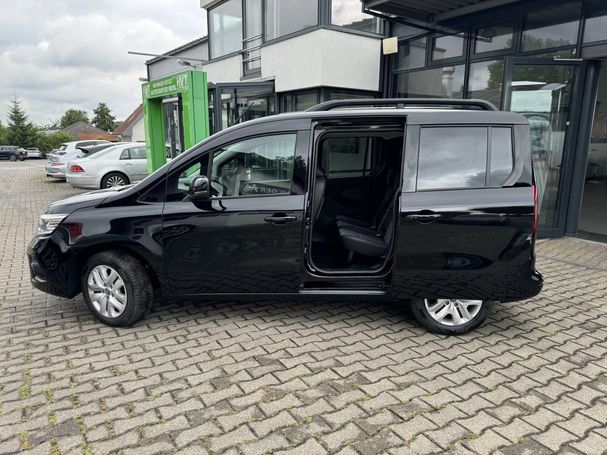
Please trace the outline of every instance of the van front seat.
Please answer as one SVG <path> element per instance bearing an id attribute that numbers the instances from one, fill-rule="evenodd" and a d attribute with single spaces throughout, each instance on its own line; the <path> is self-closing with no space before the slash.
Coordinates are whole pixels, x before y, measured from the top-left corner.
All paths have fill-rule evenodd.
<path id="1" fill-rule="evenodd" d="M 384 258 L 389 254 L 395 229 L 394 218 L 395 206 L 394 208 L 395 197 L 386 209 L 382 217 L 377 229 L 351 225 L 339 227 L 338 231 L 344 248 L 350 252 L 370 257 L 379 258 Z"/>

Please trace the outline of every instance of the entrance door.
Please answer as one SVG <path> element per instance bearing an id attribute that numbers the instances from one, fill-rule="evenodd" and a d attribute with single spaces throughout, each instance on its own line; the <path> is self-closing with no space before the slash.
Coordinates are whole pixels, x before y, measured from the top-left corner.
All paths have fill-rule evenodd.
<path id="1" fill-rule="evenodd" d="M 607 61 L 603 61 L 599 77 L 598 91 L 594 109 L 594 116 L 587 163 L 582 204 L 578 227 L 580 235 L 602 241 L 607 241 L 607 121 Z"/>
<path id="2" fill-rule="evenodd" d="M 572 97 L 578 82 L 579 65 L 574 62 L 556 62 L 552 60 L 523 58 L 507 58 L 504 97 L 504 106 L 506 110 L 522 113 L 529 120 L 531 131 L 531 147 L 536 186 L 538 191 L 540 234 L 544 236 L 558 236 L 564 234 L 565 206 L 563 196 L 568 193 L 568 179 L 564 177 L 569 174 L 573 154 L 572 150 L 576 127 L 575 122 L 579 116 L 575 113 L 578 108 Z"/>

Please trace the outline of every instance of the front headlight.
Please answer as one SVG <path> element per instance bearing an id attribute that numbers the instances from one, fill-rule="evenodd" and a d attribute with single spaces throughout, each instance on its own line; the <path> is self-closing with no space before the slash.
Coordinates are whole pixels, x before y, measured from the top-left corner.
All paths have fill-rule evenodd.
<path id="1" fill-rule="evenodd" d="M 38 235 L 43 235 L 52 234 L 58 226 L 68 215 L 66 214 L 44 214 L 40 216 L 38 228 Z"/>

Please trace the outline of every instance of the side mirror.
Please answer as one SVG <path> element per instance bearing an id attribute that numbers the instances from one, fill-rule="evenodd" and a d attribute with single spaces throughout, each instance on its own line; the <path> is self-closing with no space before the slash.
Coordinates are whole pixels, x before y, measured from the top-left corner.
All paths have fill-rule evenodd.
<path id="1" fill-rule="evenodd" d="M 192 179 L 189 186 L 188 196 L 191 201 L 197 201 L 208 200 L 210 197 L 210 186 L 208 178 L 205 176 L 201 175 Z"/>

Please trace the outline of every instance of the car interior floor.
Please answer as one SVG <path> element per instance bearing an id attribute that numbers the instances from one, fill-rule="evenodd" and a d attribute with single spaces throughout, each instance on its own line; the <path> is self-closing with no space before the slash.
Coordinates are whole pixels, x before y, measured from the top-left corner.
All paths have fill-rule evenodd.
<path id="1" fill-rule="evenodd" d="M 326 133 L 319 143 L 319 154 L 316 166 L 316 177 L 313 190 L 312 215 L 313 222 L 310 255 L 311 265 L 321 272 L 378 272 L 386 265 L 391 254 L 395 235 L 403 146 L 403 131 L 394 130 L 381 132 L 339 133 Z"/>

